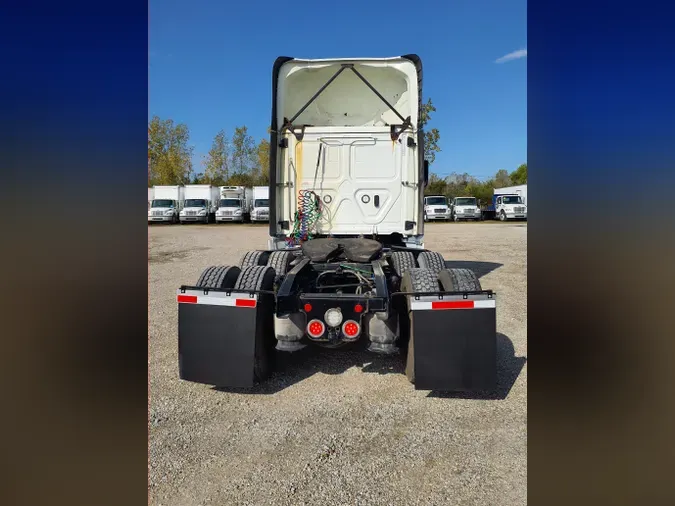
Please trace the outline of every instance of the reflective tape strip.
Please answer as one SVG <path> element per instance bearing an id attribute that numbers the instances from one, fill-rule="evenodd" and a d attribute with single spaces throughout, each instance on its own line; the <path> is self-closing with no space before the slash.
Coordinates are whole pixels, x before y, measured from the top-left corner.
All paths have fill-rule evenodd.
<path id="1" fill-rule="evenodd" d="M 436 310 L 459 309 L 471 309 L 496 308 L 496 302 L 494 299 L 482 300 L 448 300 L 426 301 L 411 301 L 410 308 L 412 310 Z"/>
<path id="2" fill-rule="evenodd" d="M 248 307 L 255 308 L 257 304 L 257 300 L 253 298 L 216 297 L 187 295 L 185 294 L 177 294 L 177 302 L 180 303 L 196 304 L 215 305 L 235 307 Z"/>

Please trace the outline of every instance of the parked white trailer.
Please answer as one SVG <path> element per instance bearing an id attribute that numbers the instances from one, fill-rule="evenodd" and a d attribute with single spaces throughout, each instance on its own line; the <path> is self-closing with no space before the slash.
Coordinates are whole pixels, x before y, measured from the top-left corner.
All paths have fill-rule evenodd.
<path id="1" fill-rule="evenodd" d="M 177 223 L 179 219 L 179 213 L 183 206 L 184 196 L 184 186 L 166 186 L 153 186 L 152 191 L 153 196 L 148 213 L 148 222 L 164 222 Z"/>
<path id="2" fill-rule="evenodd" d="M 253 204 L 251 214 L 251 222 L 269 222 L 269 186 L 257 186 L 253 188 Z"/>
<path id="3" fill-rule="evenodd" d="M 495 189 L 493 199 L 495 210 L 495 217 L 501 221 L 506 221 L 509 219 L 527 219 L 527 184 L 515 186 Z"/>
<path id="4" fill-rule="evenodd" d="M 209 223 L 215 215 L 218 204 L 218 188 L 210 185 L 185 185 L 185 201 L 184 208 L 180 213 L 180 220 L 181 224 L 189 222 L 197 222 Z"/>
<path id="5" fill-rule="evenodd" d="M 252 196 L 252 189 L 241 186 L 220 186 L 219 191 L 220 197 L 218 209 L 215 217 L 216 223 L 229 222 L 242 222 L 247 221 L 251 218 Z"/>
<path id="6" fill-rule="evenodd" d="M 152 200 L 154 199 L 154 188 L 148 188 L 148 210 L 150 209 Z"/>

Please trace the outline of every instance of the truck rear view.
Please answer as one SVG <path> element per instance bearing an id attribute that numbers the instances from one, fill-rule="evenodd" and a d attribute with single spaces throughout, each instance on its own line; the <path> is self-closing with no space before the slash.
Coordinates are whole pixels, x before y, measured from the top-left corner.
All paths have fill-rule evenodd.
<path id="1" fill-rule="evenodd" d="M 270 233 L 274 243 L 297 242 L 311 224 L 316 236 L 336 235 L 355 236 L 360 234 L 394 239 L 420 245 L 423 235 L 421 187 L 424 183 L 423 137 L 419 128 L 420 88 L 419 58 L 395 58 L 344 60 L 316 60 L 278 59 L 274 68 L 270 177 L 274 183 L 270 201 Z M 313 211 L 309 195 L 318 197 L 321 203 L 320 214 Z M 304 192 L 304 198 L 298 198 L 299 192 Z"/>
<path id="2" fill-rule="evenodd" d="M 427 176 L 420 116 L 422 85 L 420 59 L 414 55 L 393 58 L 375 59 L 303 60 L 279 57 L 273 67 L 273 97 L 270 160 L 270 241 L 267 249 L 247 251 L 237 265 L 208 267 L 193 285 L 182 285 L 177 292 L 179 316 L 179 366 L 181 379 L 227 387 L 246 387 L 265 379 L 271 369 L 275 353 L 298 351 L 309 345 L 338 349 L 363 339 L 372 353 L 403 355 L 409 380 L 419 389 L 454 390 L 491 390 L 496 382 L 496 295 L 482 288 L 474 271 L 448 268 L 442 255 L 423 248 L 423 194 Z"/>

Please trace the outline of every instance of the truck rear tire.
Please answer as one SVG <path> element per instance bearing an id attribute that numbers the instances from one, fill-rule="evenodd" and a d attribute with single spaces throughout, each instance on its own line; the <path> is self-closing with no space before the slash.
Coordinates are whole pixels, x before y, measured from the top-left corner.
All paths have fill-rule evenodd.
<path id="1" fill-rule="evenodd" d="M 288 251 L 274 251 L 270 253 L 270 254 L 266 265 L 274 269 L 276 274 L 276 278 L 277 280 L 285 275 L 288 271 L 289 265 L 293 259 L 293 255 Z"/>
<path id="2" fill-rule="evenodd" d="M 438 272 L 438 279 L 444 291 L 452 292 L 455 291 L 480 291 L 482 290 L 480 282 L 475 272 L 469 269 L 461 268 L 453 268 L 451 269 L 444 269 Z"/>
<path id="3" fill-rule="evenodd" d="M 408 270 L 412 268 L 416 268 L 417 266 L 414 255 L 408 251 L 396 251 L 391 254 L 390 260 L 393 268 L 399 278 L 402 278 L 404 273 Z"/>
<path id="4" fill-rule="evenodd" d="M 266 266 L 270 252 L 257 250 L 258 251 L 250 251 L 245 254 L 239 264 L 242 269 L 246 267 L 253 266 Z"/>
<path id="5" fill-rule="evenodd" d="M 234 290 L 271 290 L 273 286 L 275 275 L 274 269 L 265 265 L 255 265 L 242 268 L 234 286 Z"/>
<path id="6" fill-rule="evenodd" d="M 428 251 L 424 251 L 418 255 L 417 262 L 420 268 L 427 269 L 436 273 L 440 272 L 441 270 L 445 269 L 445 261 L 441 254 L 436 252 Z"/>
<path id="7" fill-rule="evenodd" d="M 401 292 L 436 292 L 440 291 L 439 282 L 437 274 L 431 270 L 420 268 L 414 268 L 405 272 L 402 279 L 401 288 Z M 414 337 L 410 320 L 406 319 L 409 337 L 406 362 L 405 367 L 405 373 L 409 381 L 413 384 L 415 383 L 414 360 Z M 410 313 L 408 310 L 406 316 Z"/>
<path id="8" fill-rule="evenodd" d="M 202 288 L 229 289 L 233 288 L 239 276 L 241 269 L 236 266 L 211 266 L 204 270 L 197 282 L 195 286 Z"/>

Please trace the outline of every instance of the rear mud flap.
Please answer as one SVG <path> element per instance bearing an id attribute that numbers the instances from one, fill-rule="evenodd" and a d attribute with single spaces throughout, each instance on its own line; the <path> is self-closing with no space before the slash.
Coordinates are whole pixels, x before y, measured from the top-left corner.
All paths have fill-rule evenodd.
<path id="1" fill-rule="evenodd" d="M 467 298 L 461 295 L 440 297 L 435 296 L 409 297 L 411 336 L 407 367 L 409 376 L 414 376 L 415 390 L 435 390 L 452 392 L 493 391 L 496 387 L 496 307 L 494 295 L 472 295 Z"/>
<path id="2" fill-rule="evenodd" d="M 274 345 L 272 318 L 273 309 L 266 300 L 266 296 L 257 296 L 245 293 L 213 291 L 193 290 L 177 291 L 178 313 L 179 376 L 183 380 L 223 387 L 252 387 L 256 380 L 263 380 L 269 373 Z"/>

